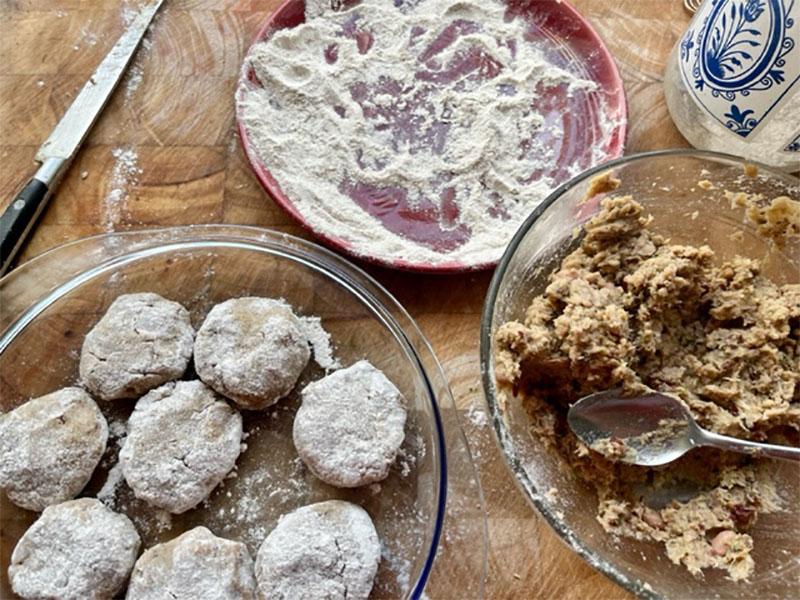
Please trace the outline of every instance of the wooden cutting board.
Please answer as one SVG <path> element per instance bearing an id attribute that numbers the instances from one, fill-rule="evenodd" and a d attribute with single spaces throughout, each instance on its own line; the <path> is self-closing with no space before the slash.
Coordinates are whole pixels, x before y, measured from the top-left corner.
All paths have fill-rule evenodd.
<path id="1" fill-rule="evenodd" d="M 21 257 L 25 259 L 63 242 L 109 230 L 125 230 L 194 223 L 232 223 L 263 226 L 308 238 L 262 191 L 245 160 L 234 127 L 233 92 L 241 61 L 259 25 L 281 0 L 166 0 L 131 68 L 76 159 Z M 90 74 L 124 29 L 133 0 L 4 0 L 0 5 L 0 209 L 4 207 L 33 172 L 33 156 Z M 486 598 L 625 599 L 630 595 L 583 563 L 538 519 L 514 484 L 486 427 L 475 426 L 467 419 L 467 434 L 479 467 L 488 509 L 490 548 Z M 576 0 L 572 2 L 589 20 L 611 48 L 625 83 L 629 108 L 628 152 L 688 146 L 668 118 L 662 87 L 662 73 L 668 52 L 691 18 L 679 0 Z M 444 277 L 412 275 L 366 266 L 367 270 L 396 295 L 422 327 L 444 367 L 460 409 L 482 408 L 478 355 L 480 312 L 490 273 Z M 431 586 L 430 598 L 462 598 L 457 581 Z"/>

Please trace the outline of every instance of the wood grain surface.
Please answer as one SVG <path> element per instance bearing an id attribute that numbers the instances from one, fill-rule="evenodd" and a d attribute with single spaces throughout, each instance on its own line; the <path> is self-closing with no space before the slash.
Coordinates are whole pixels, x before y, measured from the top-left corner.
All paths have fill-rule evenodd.
<path id="1" fill-rule="evenodd" d="M 279 0 L 166 0 L 129 72 L 91 133 L 22 254 L 23 261 L 60 243 L 101 232 L 195 223 L 226 223 L 254 225 L 310 237 L 270 200 L 251 173 L 234 130 L 233 92 L 241 60 L 260 23 L 279 4 Z M 0 0 L 0 208 L 4 208 L 34 170 L 33 156 L 98 63 L 124 29 L 127 5 L 121 0 Z M 486 598 L 596 599 L 630 597 L 622 589 L 584 564 L 535 515 L 509 475 L 487 427 L 474 426 L 467 418 L 466 431 L 478 464 L 488 508 L 490 548 Z M 688 146 L 669 120 L 662 88 L 662 73 L 668 52 L 691 18 L 680 0 L 574 0 L 573 4 L 588 18 L 609 46 L 622 74 L 629 104 L 628 153 L 652 149 Z M 441 277 L 399 273 L 367 265 L 366 269 L 396 295 L 422 327 L 442 363 L 461 410 L 482 410 L 483 400 L 479 379 L 478 340 L 480 312 L 491 273 Z M 457 588 L 429 590 L 432 598 L 461 598 Z"/>

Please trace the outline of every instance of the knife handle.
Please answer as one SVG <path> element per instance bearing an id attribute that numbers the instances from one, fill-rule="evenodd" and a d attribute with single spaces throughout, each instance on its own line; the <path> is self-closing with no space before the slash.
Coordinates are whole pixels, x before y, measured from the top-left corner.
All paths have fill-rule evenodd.
<path id="1" fill-rule="evenodd" d="M 45 183 L 36 178 L 32 178 L 12 201 L 0 217 L 0 277 L 8 271 L 13 260 L 21 248 L 27 236 L 42 212 L 50 196 L 50 190 Z"/>
<path id="2" fill-rule="evenodd" d="M 34 175 L 6 209 L 0 217 L 0 277 L 6 274 L 10 269 L 14 259 L 18 253 L 46 205 L 52 192 L 67 169 L 70 163 L 70 158 L 49 157 L 44 159 L 41 165 Z"/>

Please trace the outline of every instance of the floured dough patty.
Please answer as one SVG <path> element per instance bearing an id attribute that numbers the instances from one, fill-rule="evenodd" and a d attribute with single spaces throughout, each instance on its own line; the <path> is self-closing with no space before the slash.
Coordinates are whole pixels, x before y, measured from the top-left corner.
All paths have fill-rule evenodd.
<path id="1" fill-rule="evenodd" d="M 180 381 L 168 383 L 150 392 L 139 400 L 128 422 L 128 434 L 119 457 L 124 477 L 136 496 L 155 506 L 176 514 L 189 510 L 205 499 L 232 469 L 241 450 L 242 416 L 212 390 L 199 381 Z"/>
<path id="2" fill-rule="evenodd" d="M 140 538 L 132 522 L 124 515 L 113 512 L 95 498 L 81 498 L 48 507 L 20 539 L 12 554 L 9 577 L 14 592 L 25 599 L 91 600 L 106 600 L 122 589 L 136 559 L 140 545 Z"/>
<path id="3" fill-rule="evenodd" d="M 300 600 L 308 598 L 324 598 L 328 600 L 352 600 L 367 599 L 371 591 L 381 555 L 379 537 L 369 516 L 360 506 L 340 500 L 331 500 L 303 507 L 281 517 L 279 523 L 263 542 L 258 552 L 255 568 L 259 589 L 264 600 Z"/>
<path id="4" fill-rule="evenodd" d="M 106 400 L 136 397 L 167 381 L 179 378 L 184 372 L 191 357 L 194 334 L 188 311 L 180 304 L 165 299 L 155 293 L 139 293 L 119 296 L 111 305 L 106 313 L 87 335 L 83 344 L 80 361 L 80 376 L 85 386 L 100 399 Z"/>
<path id="5" fill-rule="evenodd" d="M 14 503 L 29 510 L 40 511 L 47 506 L 71 499 L 84 488 L 105 451 L 108 435 L 107 423 L 93 399 L 80 388 L 68 387 L 31 400 L 12 411 L 0 417 L 0 486 Z"/>
<path id="6" fill-rule="evenodd" d="M 309 360 L 310 349 L 301 324 L 288 305 L 284 301 L 268 298 L 248 297 L 229 300 L 217 305 L 211 310 L 198 332 L 195 344 L 195 367 L 200 379 L 220 393 L 234 400 L 244 408 L 259 409 L 271 405 L 290 392 Z"/>
<path id="7" fill-rule="evenodd" d="M 302 404 L 296 415 L 293 428 L 294 443 L 300 457 L 315 475 L 327 483 L 340 487 L 356 487 L 385 479 L 403 441 L 406 416 L 405 402 L 400 392 L 384 374 L 367 361 L 362 360 L 345 369 L 341 369 L 305 387 L 302 392 Z"/>
<path id="8" fill-rule="evenodd" d="M 257 592 L 253 563 L 245 544 L 217 537 L 201 525 L 168 542 L 156 545 L 146 551 L 136 562 L 127 591 L 127 600 L 256 600 Z"/>
<path id="9" fill-rule="evenodd" d="M 761 274 L 759 261 L 737 256 L 723 263 L 709 246 L 675 245 L 653 231 L 658 226 L 630 196 L 604 198 L 601 213 L 587 224 L 581 246 L 564 259 L 543 294 L 533 299 L 522 320 L 502 324 L 496 335 L 495 375 L 506 402 L 523 402 L 531 416 L 531 433 L 556 450 L 578 474 L 598 491 L 598 520 L 609 533 L 664 543 L 667 556 L 696 575 L 709 566 L 726 570 L 733 580 L 746 579 L 754 570 L 751 529 L 758 515 L 779 509 L 772 462 L 702 447 L 663 467 L 651 468 L 621 463 L 585 447 L 569 429 L 565 418 L 570 405 L 589 393 L 620 387 L 632 395 L 654 390 L 677 396 L 702 427 L 733 437 L 797 445 L 800 422 L 800 285 L 776 285 Z M 689 481 L 695 484 L 699 493 L 689 499 L 677 491 Z M 682 497 L 666 504 L 646 501 L 652 495 Z"/>

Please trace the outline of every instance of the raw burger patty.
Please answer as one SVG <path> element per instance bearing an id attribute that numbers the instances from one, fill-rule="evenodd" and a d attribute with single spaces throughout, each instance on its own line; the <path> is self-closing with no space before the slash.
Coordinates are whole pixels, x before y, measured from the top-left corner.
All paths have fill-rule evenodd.
<path id="1" fill-rule="evenodd" d="M 80 376 L 86 388 L 99 398 L 105 400 L 136 397 L 167 381 L 179 378 L 184 372 L 191 357 L 194 334 L 188 312 L 183 306 L 152 293 L 140 293 L 120 296 L 114 300 L 106 313 L 85 338 L 80 357 Z"/>
<path id="2" fill-rule="evenodd" d="M 258 551 L 255 570 L 260 592 L 265 600 L 289 600 L 309 598 L 325 598 L 329 600 L 366 600 L 370 594 L 380 559 L 380 542 L 373 523 L 366 511 L 354 504 L 338 500 L 330 500 L 300 508 L 282 517 L 276 527 L 267 537 Z"/>
<path id="3" fill-rule="evenodd" d="M 108 436 L 107 423 L 97 405 L 88 394 L 79 388 L 68 387 L 31 400 L 12 411 L 0 416 L 0 486 L 14 503 L 29 510 L 40 511 L 46 507 L 75 497 L 87 483 L 105 450 Z"/>
<path id="4" fill-rule="evenodd" d="M 127 600 L 194 600 L 202 598 L 208 600 L 256 600 L 257 592 L 253 562 L 244 544 L 217 537 L 204 527 L 199 526 L 166 543 L 155 545 L 144 553 L 136 562 L 127 591 Z"/>
<path id="5" fill-rule="evenodd" d="M 176 514 L 189 510 L 205 499 L 232 469 L 241 450 L 242 416 L 212 390 L 199 381 L 181 381 L 166 384 L 150 392 L 138 401 L 128 423 L 128 435 L 119 457 L 124 477 L 136 496 L 152 505 Z"/>
<path id="6" fill-rule="evenodd" d="M 310 358 L 310 349 L 301 324 L 288 304 L 280 300 L 265 298 L 249 297 L 229 300 L 215 306 L 209 313 L 198 332 L 195 344 L 195 367 L 200 379 L 220 393 L 234 400 L 244 408 L 259 409 L 271 405 L 290 392 Z"/>
<path id="7" fill-rule="evenodd" d="M 25 599 L 92 600 L 106 600 L 121 590 L 133 567 L 140 545 L 140 538 L 132 522 L 124 515 L 113 512 L 96 499 L 82 498 L 47 507 L 40 517 L 26 532 L 19 541 L 12 554 L 9 577 L 14 592 Z"/>
<path id="8" fill-rule="evenodd" d="M 302 392 L 302 404 L 297 413 L 293 428 L 294 443 L 300 457 L 315 475 L 330 485 L 341 487 L 356 487 L 385 479 L 403 441 L 406 412 L 404 400 L 400 392 L 382 372 L 363 359 L 348 368 L 339 370 L 305 387 Z"/>

